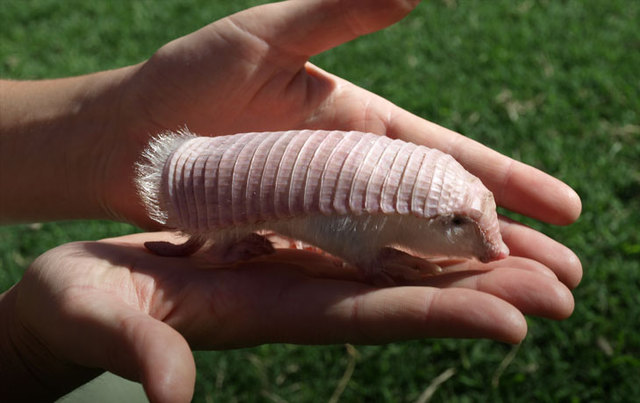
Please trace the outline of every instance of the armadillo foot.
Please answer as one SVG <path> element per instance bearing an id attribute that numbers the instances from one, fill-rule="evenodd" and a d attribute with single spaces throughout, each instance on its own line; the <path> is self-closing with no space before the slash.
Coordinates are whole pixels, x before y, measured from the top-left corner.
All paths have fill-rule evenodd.
<path id="1" fill-rule="evenodd" d="M 224 263 L 232 263 L 232 262 L 248 260 L 256 257 L 274 253 L 275 249 L 270 241 L 264 236 L 255 233 L 251 233 L 245 237 L 237 240 L 215 243 L 207 252 L 208 257 L 215 262 Z"/>
<path id="2" fill-rule="evenodd" d="M 436 264 L 429 261 L 409 254 L 391 247 L 385 247 L 379 252 L 377 261 L 385 277 L 395 282 L 402 281 L 414 281 L 419 280 L 427 276 L 436 274 L 442 272 L 442 268 Z"/>

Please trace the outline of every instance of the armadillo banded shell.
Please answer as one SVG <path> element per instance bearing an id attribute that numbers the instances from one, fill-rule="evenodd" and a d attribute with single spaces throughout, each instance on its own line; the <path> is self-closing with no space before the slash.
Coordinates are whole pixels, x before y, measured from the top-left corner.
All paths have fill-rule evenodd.
<path id="1" fill-rule="evenodd" d="M 471 183 L 480 181 L 467 172 L 450 156 L 437 150 L 372 134 L 357 132 L 303 130 L 283 132 L 247 133 L 228 136 L 191 138 L 180 145 L 170 156 L 165 164 L 162 177 L 160 207 L 166 211 L 169 224 L 194 231 L 205 231 L 217 228 L 265 222 L 308 214 L 410 214 L 420 217 L 431 217 L 459 212 L 466 201 L 465 190 Z"/>

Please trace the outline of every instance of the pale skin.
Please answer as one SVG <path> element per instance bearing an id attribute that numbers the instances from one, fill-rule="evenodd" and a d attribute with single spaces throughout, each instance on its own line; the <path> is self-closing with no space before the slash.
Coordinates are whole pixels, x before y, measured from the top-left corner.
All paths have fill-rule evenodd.
<path id="1" fill-rule="evenodd" d="M 525 313 L 559 320 L 571 314 L 575 303 L 569 290 L 577 285 L 583 272 L 579 261 L 571 250 L 538 232 L 504 219 L 501 228 L 512 257 L 486 265 L 471 261 L 456 263 L 448 274 L 431 277 L 417 284 L 379 289 L 358 281 L 352 271 L 341 269 L 326 257 L 308 252 L 283 250 L 271 257 L 234 267 L 206 268 L 198 255 L 178 259 L 153 256 L 141 244 L 149 240 L 173 240 L 170 233 L 141 234 L 95 242 L 67 244 L 45 253 L 31 265 L 20 282 L 0 296 L 1 346 L 0 384 L 41 398 L 53 398 L 79 385 L 105 369 L 142 382 L 152 402 L 190 401 L 196 372 L 190 348 L 221 349 L 275 342 L 302 343 L 379 343 L 426 337 L 477 337 L 517 343 L 526 335 Z M 570 224 L 581 214 L 580 198 L 561 181 L 410 113 L 307 62 L 309 57 L 356 37 L 385 27 L 404 17 L 417 2 L 387 0 L 346 2 L 310 0 L 284 2 L 251 9 L 214 23 L 162 47 L 151 59 L 136 65 L 86 76 L 44 81 L 0 81 L 0 188 L 13 190 L 0 192 L 0 223 L 82 218 L 108 218 L 153 228 L 135 194 L 133 163 L 152 134 L 186 125 L 193 131 L 208 136 L 250 131 L 314 128 L 369 131 L 448 151 L 492 190 L 501 206 L 553 224 Z"/>

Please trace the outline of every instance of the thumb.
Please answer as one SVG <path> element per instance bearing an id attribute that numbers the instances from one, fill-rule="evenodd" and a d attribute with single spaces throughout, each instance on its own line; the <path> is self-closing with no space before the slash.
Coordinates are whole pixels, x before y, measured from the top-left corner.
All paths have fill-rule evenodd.
<path id="1" fill-rule="evenodd" d="M 177 331 L 166 324 L 121 302 L 100 300 L 76 305 L 72 321 L 67 323 L 66 341 L 63 348 L 74 361 L 83 366 L 103 368 L 123 377 L 141 382 L 151 402 L 189 402 L 192 398 L 195 381 L 195 365 L 191 351 L 187 342 Z"/>
<path id="2" fill-rule="evenodd" d="M 293 54 L 309 57 L 358 37 L 384 28 L 402 19 L 419 4 L 420 0 L 326 0 L 290 1 L 265 5 L 252 8 L 228 17 L 226 22 L 231 23 L 244 32 L 258 37 L 269 45 Z"/>
<path id="3" fill-rule="evenodd" d="M 114 361 L 113 372 L 138 380 L 143 384 L 145 391 L 151 402 L 187 402 L 191 401 L 194 389 L 195 377 L 195 365 L 191 351 L 185 339 L 175 330 L 166 324 L 146 315 L 137 312 L 125 318 L 120 324 L 121 328 L 114 334 L 114 343 L 122 347 L 118 360 Z"/>

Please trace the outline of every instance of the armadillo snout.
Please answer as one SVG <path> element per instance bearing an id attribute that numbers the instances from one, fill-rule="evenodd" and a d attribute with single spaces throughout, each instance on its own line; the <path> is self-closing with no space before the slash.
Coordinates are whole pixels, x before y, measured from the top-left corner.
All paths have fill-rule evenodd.
<path id="1" fill-rule="evenodd" d="M 486 262 L 503 259 L 509 255 L 509 249 L 504 242 L 501 235 L 495 200 L 493 194 L 478 180 L 469 187 L 469 195 L 472 200 L 466 204 L 470 206 L 468 214 L 477 222 L 477 226 L 482 235 L 482 240 L 484 248 L 483 252 L 478 255 L 479 261 Z"/>

